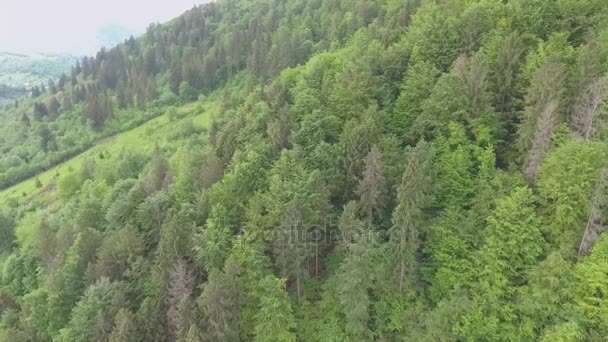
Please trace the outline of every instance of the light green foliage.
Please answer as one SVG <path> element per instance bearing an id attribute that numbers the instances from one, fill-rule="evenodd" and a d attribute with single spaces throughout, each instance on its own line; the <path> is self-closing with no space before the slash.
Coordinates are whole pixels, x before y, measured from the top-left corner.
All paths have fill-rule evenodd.
<path id="1" fill-rule="evenodd" d="M 448 209 L 433 225 L 429 236 L 430 240 L 430 249 L 432 257 L 430 268 L 433 273 L 429 290 L 431 299 L 438 301 L 448 296 L 452 290 L 464 287 L 469 283 L 474 272 L 473 265 L 471 258 L 471 248 L 470 243 L 467 243 L 468 234 L 472 231 L 472 223 L 465 214 L 454 209 Z"/>
<path id="2" fill-rule="evenodd" d="M 534 210 L 534 196 L 529 188 L 521 187 L 515 189 L 510 196 L 499 201 L 493 215 L 488 218 L 488 225 L 485 234 L 485 244 L 481 251 L 479 258 L 482 279 L 488 276 L 488 285 L 493 284 L 500 286 L 503 280 L 510 281 L 516 280 L 521 271 L 534 264 L 543 251 L 543 240 L 540 230 L 540 221 Z M 499 286 L 492 291 L 500 290 Z"/>
<path id="3" fill-rule="evenodd" d="M 573 292 L 573 285 L 574 281 L 572 264 L 564 259 L 559 253 L 552 253 L 535 267 L 530 269 L 528 277 L 529 283 L 522 289 L 518 301 L 522 319 L 522 329 L 531 339 L 544 327 L 559 326 L 561 322 L 570 320 L 576 317 L 574 313 Z"/>
<path id="4" fill-rule="evenodd" d="M 542 167 L 538 186 L 541 200 L 544 202 L 547 213 L 545 217 L 547 229 L 546 233 L 549 241 L 558 246 L 572 250 L 578 247 L 590 207 L 590 200 L 593 188 L 600 170 L 605 164 L 606 146 L 601 143 L 585 143 L 578 141 L 570 141 L 561 146 L 548 156 Z"/>
<path id="5" fill-rule="evenodd" d="M 462 51 L 463 45 L 463 37 L 457 33 L 463 28 L 456 16 L 448 15 L 448 8 L 442 8 L 435 4 L 429 3 L 422 7 L 412 21 L 410 32 L 408 34 L 407 40 L 411 47 L 412 59 L 416 61 L 436 61 L 435 66 L 442 71 L 446 71 L 451 65 L 453 61 Z"/>
<path id="6" fill-rule="evenodd" d="M 552 34 L 546 41 L 540 42 L 537 49 L 533 51 L 527 56 L 527 60 L 523 68 L 524 77 L 529 80 L 532 80 L 536 71 L 544 64 L 550 62 L 554 62 L 566 64 L 572 64 L 576 52 L 572 46 L 568 43 L 568 34 L 564 32 Z"/>
<path id="7" fill-rule="evenodd" d="M 579 325 L 575 322 L 566 322 L 551 328 L 544 334 L 542 338 L 542 342 L 577 342 L 585 340 L 584 335 Z"/>
<path id="8" fill-rule="evenodd" d="M 103 210 L 103 199 L 107 193 L 108 189 L 105 183 L 88 180 L 83 184 L 83 188 L 78 197 L 73 200 L 71 204 L 74 208 L 73 216 L 71 217 L 74 223 L 84 228 L 92 228 L 98 230 L 105 230 L 106 226 L 105 217 Z"/>
<path id="9" fill-rule="evenodd" d="M 243 214 L 244 205 L 255 189 L 259 188 L 266 182 L 264 170 L 268 167 L 268 159 L 266 153 L 268 153 L 267 146 L 262 146 L 255 150 L 251 150 L 247 153 L 237 152 L 233 159 L 233 163 L 229 166 L 221 182 L 218 183 L 209 191 L 210 201 L 215 204 L 221 204 L 228 212 L 226 219 L 226 224 L 236 224 L 240 221 Z M 234 201 L 234 198 L 239 198 L 241 201 Z"/>
<path id="10" fill-rule="evenodd" d="M 182 100 L 185 101 L 191 101 L 195 99 L 197 94 L 196 95 L 196 91 L 187 81 L 183 81 L 179 86 L 179 94 Z"/>
<path id="11" fill-rule="evenodd" d="M 591 336 L 604 336 L 608 331 L 608 303 L 604 295 L 608 289 L 607 273 L 608 265 L 607 243 L 608 239 L 604 235 L 597 243 L 590 256 L 581 261 L 576 267 L 575 272 L 575 287 L 574 291 L 575 295 L 576 309 L 585 317 Z"/>
<path id="12" fill-rule="evenodd" d="M 2 271 L 2 277 L 1 282 L 3 287 L 8 290 L 17 295 L 23 295 L 36 289 L 40 281 L 36 266 L 36 261 L 28 254 L 12 254 L 4 260 Z"/>
<path id="13" fill-rule="evenodd" d="M 518 331 L 515 325 L 514 305 L 511 298 L 514 291 L 514 286 L 519 283 L 522 272 L 535 263 L 543 250 L 543 241 L 540 231 L 540 221 L 534 210 L 534 198 L 530 189 L 526 187 L 517 187 L 509 196 L 499 200 L 493 215 L 488 218 L 488 225 L 485 231 L 485 242 L 475 261 L 477 272 L 478 281 L 472 284 L 471 296 L 474 304 L 462 318 L 458 328 L 459 334 L 474 339 L 486 337 L 490 339 L 498 339 L 502 336 L 508 336 L 514 339 L 522 338 L 522 332 Z"/>
<path id="14" fill-rule="evenodd" d="M 283 280 L 268 276 L 260 281 L 258 285 L 260 289 L 260 306 L 256 315 L 255 342 L 267 342 L 274 341 L 285 342 L 296 341 L 296 336 L 291 330 L 296 326 L 295 322 L 290 304 L 285 289 L 285 284 Z"/>
<path id="15" fill-rule="evenodd" d="M 23 251 L 31 248 L 35 246 L 38 231 L 37 230 L 38 226 L 42 223 L 42 218 L 38 215 L 34 213 L 29 213 L 24 217 L 23 217 L 17 226 L 15 230 L 15 234 L 20 247 Z"/>
<path id="16" fill-rule="evenodd" d="M 469 112 L 470 105 L 467 93 L 466 84 L 462 78 L 451 74 L 444 74 L 439 78 L 430 95 L 422 104 L 422 112 L 416 119 L 412 126 L 415 139 L 423 138 L 430 139 L 446 132 L 448 124 L 452 121 L 465 122 L 469 117 Z"/>
<path id="17" fill-rule="evenodd" d="M 425 218 L 423 210 L 430 206 L 430 191 L 432 179 L 432 165 L 433 151 L 428 143 L 421 141 L 417 146 L 409 151 L 406 169 L 403 175 L 397 194 L 397 205 L 393 213 L 392 221 L 393 225 L 390 230 L 390 241 L 399 291 L 403 290 L 405 284 L 413 285 L 415 281 L 415 274 L 417 266 L 416 254 L 419 247 L 423 224 Z"/>
<path id="18" fill-rule="evenodd" d="M 194 248 L 200 262 L 208 272 L 220 270 L 224 267 L 224 262 L 229 254 L 232 235 L 231 231 L 231 227 L 227 225 L 227 213 L 225 208 L 216 205 L 213 208 L 205 226 L 200 228 L 197 237 L 198 242 Z"/>
<path id="19" fill-rule="evenodd" d="M 80 188 L 82 184 L 80 179 L 76 173 L 69 173 L 61 178 L 58 183 L 59 191 L 59 196 L 61 200 L 65 203 L 73 196 L 77 193 Z"/>
<path id="20" fill-rule="evenodd" d="M 132 179 L 124 179 L 116 182 L 106 195 L 104 205 L 105 215 L 105 219 L 108 223 L 108 227 L 113 230 L 126 224 L 129 220 L 137 207 L 144 198 L 144 194 L 143 185 L 137 181 Z"/>
<path id="21" fill-rule="evenodd" d="M 438 201 L 447 206 L 460 207 L 466 207 L 467 204 L 476 187 L 475 180 L 473 177 L 475 159 L 476 147 L 468 141 L 465 130 L 463 126 L 455 123 L 450 123 L 449 128 L 449 135 L 446 139 L 441 137 L 437 143 L 439 156 L 438 166 L 439 166 L 437 187 L 438 189 Z"/>

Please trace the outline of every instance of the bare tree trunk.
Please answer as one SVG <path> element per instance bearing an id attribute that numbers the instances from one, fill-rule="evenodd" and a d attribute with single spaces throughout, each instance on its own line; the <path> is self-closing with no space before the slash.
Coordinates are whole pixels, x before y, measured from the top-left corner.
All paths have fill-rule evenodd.
<path id="1" fill-rule="evenodd" d="M 604 185 L 605 181 L 608 176 L 608 169 L 601 170 L 601 172 L 595 188 L 594 194 L 589 216 L 581 242 L 579 246 L 578 257 L 587 255 L 594 244 L 604 230 L 601 220 L 601 207 L 604 201 L 603 197 Z"/>
<path id="2" fill-rule="evenodd" d="M 403 289 L 403 285 L 405 274 L 405 264 L 403 260 L 401 260 L 400 271 L 400 278 L 399 291 L 401 292 Z"/>
<path id="3" fill-rule="evenodd" d="M 546 105 L 537 122 L 537 127 L 533 142 L 533 145 L 528 158 L 528 163 L 524 172 L 524 173 L 528 180 L 532 182 L 536 181 L 541 164 L 548 149 L 550 148 L 554 132 L 557 127 L 558 105 L 558 100 L 551 100 Z"/>
<path id="4" fill-rule="evenodd" d="M 315 273 L 316 277 L 319 277 L 319 269 L 318 246 L 318 241 L 315 245 Z"/>
<path id="5" fill-rule="evenodd" d="M 573 114 L 572 125 L 574 129 L 584 140 L 589 141 L 593 138 L 598 128 L 599 121 L 603 115 L 603 108 L 606 98 L 608 95 L 608 78 L 602 77 L 593 81 L 578 98 Z"/>
<path id="6" fill-rule="evenodd" d="M 297 293 L 298 301 L 300 298 L 300 272 L 298 271 L 296 275 L 296 279 Z"/>

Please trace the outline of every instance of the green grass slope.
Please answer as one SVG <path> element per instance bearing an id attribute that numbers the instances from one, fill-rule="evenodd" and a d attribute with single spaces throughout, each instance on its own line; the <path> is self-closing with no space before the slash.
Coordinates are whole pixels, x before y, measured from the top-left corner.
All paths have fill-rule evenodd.
<path id="1" fill-rule="evenodd" d="M 40 203 L 51 204 L 56 198 L 57 181 L 61 176 L 79 168 L 83 161 L 89 158 L 98 158 L 99 154 L 112 155 L 124 148 L 140 152 L 150 152 L 158 145 L 162 146 L 172 140 L 176 133 L 185 126 L 191 124 L 198 128 L 206 128 L 211 121 L 212 116 L 217 107 L 216 101 L 212 99 L 204 102 L 192 102 L 177 108 L 176 115 L 168 112 L 145 123 L 135 128 L 101 140 L 96 145 L 84 152 L 48 170 L 9 188 L 0 191 L 0 206 L 29 202 L 35 200 Z"/>

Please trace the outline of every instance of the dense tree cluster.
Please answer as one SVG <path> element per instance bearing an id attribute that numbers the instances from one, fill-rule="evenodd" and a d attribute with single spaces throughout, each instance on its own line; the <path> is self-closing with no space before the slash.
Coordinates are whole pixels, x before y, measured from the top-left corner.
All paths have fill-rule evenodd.
<path id="1" fill-rule="evenodd" d="M 608 334 L 608 239 L 605 235 L 607 171 L 606 112 L 608 65 L 608 7 L 603 0 L 456 0 L 448 1 L 220 0 L 195 8 L 167 24 L 152 26 L 145 35 L 77 63 L 70 75 L 19 107 L 0 114 L 14 132 L 0 139 L 7 156 L 0 160 L 5 173 L 41 156 L 62 155 L 71 133 L 66 124 L 89 125 L 91 140 L 181 103 L 212 101 L 198 94 L 211 93 L 219 108 L 209 129 L 176 135 L 147 155 L 124 149 L 121 153 L 92 159 L 58 181 L 57 202 L 50 206 L 16 205 L 0 213 L 2 268 L 0 280 L 0 341 L 602 341 Z"/>

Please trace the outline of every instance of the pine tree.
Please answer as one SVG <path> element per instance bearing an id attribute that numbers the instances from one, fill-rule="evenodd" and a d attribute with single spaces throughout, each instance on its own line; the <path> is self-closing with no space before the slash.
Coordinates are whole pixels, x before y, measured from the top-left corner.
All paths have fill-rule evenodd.
<path id="1" fill-rule="evenodd" d="M 171 65 L 170 72 L 170 88 L 173 93 L 177 95 L 179 95 L 179 89 L 180 85 L 182 82 L 182 72 L 181 63 L 175 62 Z"/>
<path id="2" fill-rule="evenodd" d="M 543 239 L 540 233 L 540 221 L 534 210 L 534 197 L 532 191 L 526 187 L 518 187 L 509 196 L 499 201 L 493 214 L 488 219 L 488 225 L 485 232 L 485 244 L 479 256 L 479 267 L 481 267 L 481 277 L 488 276 L 490 280 L 484 283 L 485 287 L 495 285 L 490 291 L 501 291 L 499 285 L 506 285 L 501 279 L 506 279 L 512 281 L 517 280 L 516 277 L 521 276 L 521 271 L 532 265 L 541 254 L 543 249 Z"/>
<path id="3" fill-rule="evenodd" d="M 203 335 L 199 328 L 194 324 L 192 324 L 189 329 L 187 334 L 184 340 L 184 342 L 201 342 L 205 341 L 202 336 L 204 336 Z"/>
<path id="4" fill-rule="evenodd" d="M 476 53 L 475 55 L 468 59 L 466 67 L 462 76 L 468 87 L 467 93 L 469 100 L 470 111 L 472 117 L 479 117 L 487 112 L 487 111 L 490 106 L 490 102 L 488 92 L 488 80 L 489 68 L 486 62 L 485 57 L 482 53 Z"/>
<path id="5" fill-rule="evenodd" d="M 99 243 L 99 236 L 91 230 L 87 230 L 78 234 L 74 242 L 68 251 L 65 263 L 62 267 L 50 280 L 50 286 L 51 292 L 49 298 L 49 325 L 48 329 L 49 335 L 53 336 L 68 323 L 73 308 L 77 303 L 85 287 L 85 274 L 88 263 L 91 262 Z M 105 289 L 107 284 L 100 285 Z"/>
<path id="6" fill-rule="evenodd" d="M 363 213 L 367 216 L 369 226 L 371 227 L 374 217 L 382 210 L 384 203 L 384 196 L 386 184 L 386 180 L 383 174 L 383 170 L 382 155 L 378 147 L 373 145 L 365 160 L 365 167 L 362 178 L 358 184 L 357 193 L 360 197 L 359 204 Z"/>
<path id="7" fill-rule="evenodd" d="M 361 221 L 356 218 L 358 209 L 355 201 L 351 201 L 345 207 L 339 221 L 339 228 L 342 235 L 341 246 L 346 255 L 340 266 L 337 274 L 338 280 L 337 290 L 339 302 L 346 321 L 345 327 L 346 332 L 353 340 L 360 341 L 371 339 L 371 331 L 368 326 L 372 301 L 370 293 L 373 289 L 373 283 L 376 279 L 376 273 L 374 268 L 375 260 L 375 237 L 370 225 L 367 230 Z"/>
<path id="8" fill-rule="evenodd" d="M 140 340 L 140 335 L 136 323 L 136 318 L 134 314 L 129 310 L 124 308 L 119 310 L 115 317 L 114 328 L 111 333 L 109 337 L 109 342 L 132 342 Z"/>
<path id="9" fill-rule="evenodd" d="M 338 296 L 345 318 L 345 326 L 347 334 L 351 337 L 353 341 L 361 341 L 370 340 L 371 336 L 371 332 L 368 325 L 370 318 L 370 310 L 372 303 L 370 296 L 370 292 L 373 288 L 374 274 L 374 261 L 372 256 L 373 250 L 370 240 L 371 236 L 362 236 L 362 240 L 348 245 L 346 258 L 340 266 L 339 275 Z"/>
<path id="10" fill-rule="evenodd" d="M 494 84 L 496 91 L 494 106 L 498 112 L 507 114 L 512 113 L 516 104 L 514 101 L 517 97 L 518 93 L 517 82 L 517 75 L 521 62 L 521 57 L 523 53 L 523 40 L 521 35 L 516 32 L 511 32 L 504 40 L 497 56 L 496 62 L 492 69 Z M 511 120 L 514 118 L 508 118 Z"/>
<path id="11" fill-rule="evenodd" d="M 212 341 L 239 341 L 239 308 L 237 287 L 239 286 L 238 281 L 231 276 L 220 271 L 212 271 L 201 295 L 201 302 Z"/>
<path id="12" fill-rule="evenodd" d="M 43 103 L 35 102 L 34 104 L 34 108 L 33 113 L 35 118 L 39 120 L 48 115 L 48 110 L 45 104 Z"/>
<path id="13" fill-rule="evenodd" d="M 169 273 L 169 282 L 167 292 L 167 304 L 168 308 L 167 313 L 167 322 L 169 341 L 176 341 L 179 336 L 179 324 L 180 311 L 188 299 L 189 299 L 193 289 L 194 283 L 194 278 L 186 263 L 180 260 L 172 268 Z"/>
<path id="14" fill-rule="evenodd" d="M 526 107 L 518 129 L 517 145 L 519 153 L 523 156 L 527 156 L 532 148 L 538 128 L 544 126 L 543 120 L 555 120 L 554 112 L 559 113 L 564 87 L 565 76 L 564 65 L 558 62 L 550 60 L 542 65 L 534 72 L 528 92 L 526 96 Z M 555 122 L 550 127 L 555 127 Z M 540 114 L 545 113 L 545 115 Z"/>
<path id="15" fill-rule="evenodd" d="M 47 103 L 47 105 L 48 113 L 52 115 L 57 115 L 61 106 L 56 96 L 51 96 L 51 97 Z"/>
<path id="16" fill-rule="evenodd" d="M 432 153 L 431 146 L 423 141 L 409 152 L 406 169 L 402 176 L 402 180 L 397 193 L 398 204 L 393 213 L 392 221 L 393 225 L 390 230 L 390 240 L 392 252 L 398 275 L 398 289 L 402 292 L 407 283 L 412 285 L 417 263 L 416 256 L 418 251 L 420 235 L 423 231 L 423 223 L 425 216 L 423 211 L 430 203 L 431 173 Z"/>
<path id="17" fill-rule="evenodd" d="M 598 134 L 598 130 L 604 127 L 606 118 L 605 117 L 606 112 L 605 107 L 608 96 L 608 77 L 603 77 L 593 80 L 581 93 L 575 104 L 572 120 L 572 127 L 577 134 L 587 141 L 593 140 Z"/>
<path id="18" fill-rule="evenodd" d="M 82 298 L 74 308 L 72 312 L 71 318 L 67 326 L 61 330 L 57 340 L 63 342 L 108 341 L 111 334 L 115 316 L 124 303 L 125 299 L 124 285 L 120 283 L 112 283 L 106 277 L 87 288 Z"/>
<path id="19" fill-rule="evenodd" d="M 212 209 L 210 216 L 204 226 L 200 228 L 196 238 L 198 242 L 194 249 L 200 262 L 208 272 L 215 270 L 220 270 L 224 267 L 224 263 L 229 253 L 232 234 L 229 226 L 227 226 L 227 210 L 220 205 L 216 205 Z"/>
<path id="20" fill-rule="evenodd" d="M 547 103 L 538 119 L 536 131 L 532 143 L 524 173 L 528 180 L 533 182 L 537 179 L 540 166 L 545 155 L 550 147 L 553 136 L 558 124 L 558 110 L 556 100 Z"/>
<path id="21" fill-rule="evenodd" d="M 139 340 L 149 342 L 167 342 L 166 322 L 162 313 L 163 307 L 156 299 L 149 297 L 145 298 L 136 314 L 136 325 L 139 327 L 141 335 Z"/>
<path id="22" fill-rule="evenodd" d="M 578 251 L 578 256 L 580 257 L 588 254 L 591 249 L 600 236 L 605 230 L 603 216 L 603 210 L 606 205 L 604 196 L 606 188 L 606 183 L 608 176 L 608 170 L 604 169 L 600 173 L 595 183 L 594 188 L 593 195 L 591 199 L 590 211 L 581 242 Z"/>
<path id="23" fill-rule="evenodd" d="M 356 201 L 352 201 L 345 205 L 344 207 L 338 223 L 338 228 L 340 232 L 341 244 L 346 248 L 349 244 L 359 240 L 366 237 L 364 236 L 362 237 L 366 232 L 364 228 L 364 224 L 357 217 L 360 210 L 358 205 Z"/>
<path id="24" fill-rule="evenodd" d="M 296 336 L 292 331 L 296 326 L 290 303 L 285 290 L 285 280 L 279 279 L 272 276 L 268 276 L 261 280 L 258 286 L 261 292 L 259 296 L 260 305 L 255 317 L 256 322 L 255 331 L 255 342 L 296 342 Z"/>
<path id="25" fill-rule="evenodd" d="M 113 116 L 113 106 L 111 97 L 105 91 L 100 93 L 96 93 L 90 96 L 88 100 L 88 110 L 87 117 L 90 122 L 93 129 L 98 130 L 102 130 L 104 127 L 107 120 Z"/>

